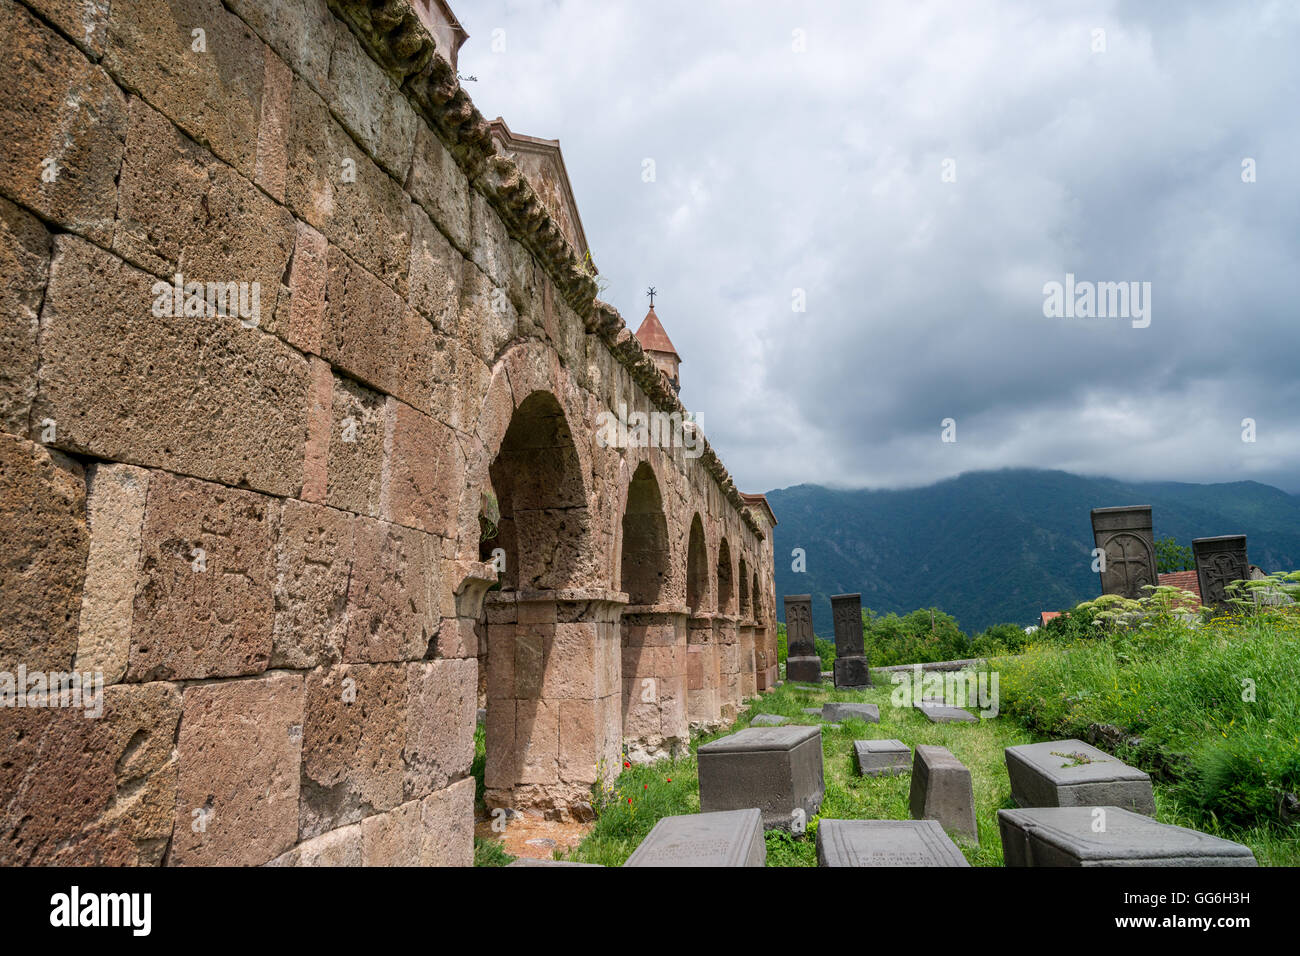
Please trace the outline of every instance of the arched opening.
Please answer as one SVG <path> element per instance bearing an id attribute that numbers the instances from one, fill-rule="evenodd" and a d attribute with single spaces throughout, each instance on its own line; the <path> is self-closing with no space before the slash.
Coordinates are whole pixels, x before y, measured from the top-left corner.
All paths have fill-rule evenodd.
<path id="1" fill-rule="evenodd" d="M 724 537 L 719 546 L 717 572 L 717 609 L 719 613 L 726 614 L 734 613 L 735 608 L 734 604 L 735 598 L 733 582 L 733 572 L 729 546 L 727 541 Z"/>
<path id="2" fill-rule="evenodd" d="M 749 618 L 751 615 L 749 578 L 746 560 L 742 556 L 739 560 L 739 613 L 742 618 Z"/>
<path id="3" fill-rule="evenodd" d="M 687 562 L 687 604 L 692 613 L 700 611 L 703 607 L 708 595 L 708 562 L 703 525 L 698 512 L 693 518 L 689 532 Z"/>
<path id="4" fill-rule="evenodd" d="M 658 483 L 651 467 L 643 462 L 636 470 L 629 486 L 626 509 L 622 520 L 621 589 L 628 594 L 630 605 L 653 605 L 662 603 L 669 572 L 668 530 Z"/>
<path id="5" fill-rule="evenodd" d="M 570 675 L 576 663 L 565 656 L 571 647 L 579 658 L 577 666 L 593 667 L 586 648 L 578 645 L 580 624 L 558 625 L 556 591 L 575 587 L 583 550 L 588 547 L 589 515 L 580 459 L 562 407 L 550 392 L 538 391 L 529 395 L 515 410 L 489 472 L 490 488 L 482 492 L 480 555 L 487 562 L 496 554 L 499 586 L 485 596 L 482 622 L 487 632 L 486 674 L 485 801 L 489 807 L 536 808 L 565 811 L 578 799 L 589 799 L 590 775 L 583 760 L 564 761 L 565 745 L 571 754 L 591 752 L 593 766 L 596 758 L 594 742 L 565 740 L 561 728 L 567 723 L 570 734 L 597 735 L 596 724 L 579 720 L 577 709 L 566 723 L 565 708 L 591 704 L 567 693 L 560 676 Z"/>

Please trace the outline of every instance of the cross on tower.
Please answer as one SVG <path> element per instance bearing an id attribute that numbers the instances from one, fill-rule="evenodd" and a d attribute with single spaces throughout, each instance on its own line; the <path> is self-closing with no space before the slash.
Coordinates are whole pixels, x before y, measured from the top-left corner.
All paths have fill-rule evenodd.
<path id="1" fill-rule="evenodd" d="M 653 309 L 654 301 L 654 297 L 656 294 L 656 290 L 653 286 L 648 288 L 647 294 L 650 299 L 650 308 Z"/>

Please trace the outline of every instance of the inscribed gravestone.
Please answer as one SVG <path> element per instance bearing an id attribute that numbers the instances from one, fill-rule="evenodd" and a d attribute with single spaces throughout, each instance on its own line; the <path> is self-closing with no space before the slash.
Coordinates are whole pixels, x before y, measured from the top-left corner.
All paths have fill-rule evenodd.
<path id="1" fill-rule="evenodd" d="M 1230 535 L 1194 539 L 1192 545 L 1202 604 L 1206 606 L 1226 607 L 1228 598 L 1227 585 L 1236 580 L 1245 580 L 1249 578 L 1249 564 L 1247 556 L 1247 540 L 1245 535 Z"/>
<path id="2" fill-rule="evenodd" d="M 787 679 L 800 682 L 819 683 L 821 679 L 821 661 L 817 654 L 811 616 L 811 595 L 785 595 L 784 599 L 788 647 Z"/>
<path id="3" fill-rule="evenodd" d="M 1160 823 L 1144 815 L 1111 806 L 998 810 L 998 820 L 1005 861 L 1007 867 L 1116 866 L 1257 866 L 1251 850 L 1244 845 L 1179 826 Z"/>
<path id="4" fill-rule="evenodd" d="M 888 820 L 838 820 L 824 819 L 819 822 L 816 842 L 819 867 L 880 867 L 945 866 L 968 867 L 969 863 L 937 822 L 929 820 L 906 821 Z"/>
<path id="5" fill-rule="evenodd" d="M 1095 544 L 1105 555 L 1105 561 L 1100 574 L 1103 594 L 1117 594 L 1134 600 L 1148 594 L 1142 587 L 1157 584 L 1157 575 L 1151 505 L 1092 509 L 1091 515 Z"/>
<path id="6" fill-rule="evenodd" d="M 760 812 L 755 808 L 674 816 L 661 818 L 624 864 L 628 867 L 728 867 L 737 866 L 760 867 L 765 866 L 766 852 Z"/>
<path id="7" fill-rule="evenodd" d="M 836 651 L 836 659 L 833 666 L 834 683 L 837 688 L 861 688 L 871 685 L 867 660 L 864 653 L 864 645 L 860 593 L 838 595 L 831 597 Z"/>

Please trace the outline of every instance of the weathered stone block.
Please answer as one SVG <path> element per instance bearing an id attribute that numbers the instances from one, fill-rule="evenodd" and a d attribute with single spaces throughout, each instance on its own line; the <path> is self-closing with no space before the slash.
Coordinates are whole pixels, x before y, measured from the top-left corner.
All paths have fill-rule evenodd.
<path id="1" fill-rule="evenodd" d="M 322 834 L 307 840 L 266 864 L 267 866 L 310 867 L 357 867 L 363 865 L 363 831 L 359 824 L 351 824 Z"/>
<path id="2" fill-rule="evenodd" d="M 388 421 L 386 397 L 348 379 L 334 376 L 328 445 L 326 501 L 330 506 L 368 517 L 380 517 L 383 474 Z"/>
<path id="3" fill-rule="evenodd" d="M 362 866 L 389 866 L 412 867 L 420 865 L 423 841 L 423 826 L 421 820 L 422 801 L 417 799 L 400 805 L 389 812 L 376 814 L 363 819 L 360 824 L 362 839 Z"/>
<path id="4" fill-rule="evenodd" d="M 390 400 L 386 412 L 390 423 L 386 475 L 381 504 L 384 517 L 398 524 L 447 537 L 453 537 L 455 532 L 455 514 L 465 482 L 463 462 L 455 435 L 447 426 L 399 401 Z"/>
<path id="5" fill-rule="evenodd" d="M 790 723 L 788 718 L 773 714 L 760 714 L 751 719 L 751 726 L 782 726 Z"/>
<path id="6" fill-rule="evenodd" d="M 421 823 L 423 829 L 420 866 L 454 866 L 467 867 L 473 865 L 473 807 L 475 784 L 474 778 L 467 778 L 424 798 L 421 804 Z"/>
<path id="7" fill-rule="evenodd" d="M 55 240 L 56 253 L 41 321 L 42 361 L 34 415 L 57 422 L 57 446 L 103 458 L 150 466 L 293 497 L 301 487 L 308 377 L 306 360 L 281 342 L 232 318 L 213 319 L 152 314 L 154 279 L 80 239 L 64 235 Z"/>
<path id="8" fill-rule="evenodd" d="M 405 772 L 404 794 L 407 799 L 419 798 L 448 786 L 452 781 L 468 774 L 474 754 L 474 733 L 477 698 L 477 662 L 472 659 L 415 662 L 407 665 L 408 699 L 404 750 Z"/>
<path id="9" fill-rule="evenodd" d="M 870 723 L 879 723 L 880 717 L 878 705 L 867 703 L 839 702 L 829 702 L 824 704 L 821 713 L 823 719 L 829 721 L 840 721 L 851 718 Z"/>
<path id="10" fill-rule="evenodd" d="M 111 6 L 103 65 L 124 87 L 136 90 L 196 140 L 209 144 L 213 153 L 251 180 L 255 172 L 264 69 L 265 45 L 241 20 L 224 9 L 218 0 L 137 0 L 133 3 Z M 196 27 L 204 30 L 202 51 L 193 49 L 198 40 L 191 33 Z"/>
<path id="11" fill-rule="evenodd" d="M 16 672 L 19 663 L 31 670 L 69 671 L 77 649 L 78 621 L 89 541 L 85 515 L 85 477 L 81 465 L 43 446 L 0 432 L 0 542 L 0 593 L 5 611 L 0 617 L 0 671 Z"/>
<path id="12" fill-rule="evenodd" d="M 10 202 L 0 197 L 0 430 L 17 435 L 27 435 L 30 407 L 36 391 L 38 317 L 47 279 L 51 248 L 50 236 L 38 220 Z"/>
<path id="13" fill-rule="evenodd" d="M 103 69 L 89 63 L 81 52 L 30 14 L 20 3 L 5 3 L 0 9 L 0 60 L 14 66 L 16 79 L 0 102 L 0 127 L 6 131 L 0 139 L 0 192 L 65 228 L 107 245 L 111 240 L 117 197 L 116 181 L 121 162 L 126 125 L 126 99 Z"/>
<path id="14" fill-rule="evenodd" d="M 306 718 L 302 733 L 302 785 L 298 819 L 299 837 L 308 838 L 349 823 L 354 823 L 374 812 L 392 809 L 403 802 L 405 773 L 403 755 L 407 737 L 408 676 L 404 664 L 344 665 L 312 671 L 306 678 Z"/>
<path id="15" fill-rule="evenodd" d="M 932 723 L 977 722 L 978 718 L 969 712 L 961 708 L 946 705 L 942 700 L 924 698 L 915 702 L 914 707 Z"/>
<path id="16" fill-rule="evenodd" d="M 1151 866 L 1168 867 L 1209 866 L 1256 866 L 1256 862 L 1249 847 L 1190 829 L 1156 822 L 1147 816 L 1113 807 L 1071 807 L 998 810 L 998 819 L 1006 866 L 1071 867 Z"/>
<path id="17" fill-rule="evenodd" d="M 901 741 L 896 739 L 872 739 L 854 741 L 857 766 L 860 773 L 865 776 L 898 775 L 909 771 L 912 761 L 911 749 Z"/>
<path id="18" fill-rule="evenodd" d="M 427 212 L 461 253 L 470 250 L 470 188 L 466 176 L 447 149 L 424 122 L 418 124 L 410 174 L 406 185 L 411 195 Z"/>
<path id="19" fill-rule="evenodd" d="M 758 809 L 749 808 L 734 810 L 665 817 L 660 819 L 624 864 L 628 867 L 762 867 L 767 862 L 762 818 Z"/>
<path id="20" fill-rule="evenodd" d="M 558 760 L 559 756 L 559 724 L 560 702 L 540 700 L 517 700 L 515 709 L 516 713 L 515 744 L 518 767 L 518 783 L 553 784 L 559 780 Z"/>
<path id="21" fill-rule="evenodd" d="M 181 694 L 170 684 L 105 687 L 97 705 L 84 696 L 82 708 L 3 709 L 0 713 L 0 791 L 6 795 L 0 814 L 0 865 L 157 865 L 172 833 L 177 776 L 174 740 L 181 709 Z M 99 705 L 103 715 L 88 720 Z"/>
<path id="22" fill-rule="evenodd" d="M 330 12 L 326 0 L 299 0 L 292 4 L 269 5 L 261 0 L 228 0 L 226 5 L 258 33 L 275 52 L 299 75 L 305 78 L 314 90 L 323 96 L 331 95 L 328 76 L 335 31 L 345 29 Z"/>
<path id="23" fill-rule="evenodd" d="M 411 244 L 410 200 L 395 181 L 360 150 L 348 134 L 330 114 L 322 98 L 301 81 L 295 80 L 291 100 L 292 122 L 287 145 L 286 201 L 294 213 L 324 234 L 332 243 L 340 246 L 369 273 L 400 296 L 405 296 Z"/>
<path id="24" fill-rule="evenodd" d="M 1105 553 L 1104 569 L 1100 573 L 1102 592 L 1106 594 L 1117 594 L 1133 599 L 1145 596 L 1144 586 L 1158 584 L 1151 506 L 1140 506 L 1099 508 L 1091 510 L 1091 519 L 1096 547 Z"/>
<path id="25" fill-rule="evenodd" d="M 159 472 L 151 477 L 141 541 L 141 555 L 134 606 L 127 680 L 195 679 L 253 674 L 265 670 L 270 659 L 274 613 L 273 558 L 279 503 L 265 496 Z"/>
<path id="26" fill-rule="evenodd" d="M 447 333 L 455 331 L 460 301 L 460 290 L 465 261 L 434 224 L 422 207 L 416 205 L 412 210 L 412 238 L 408 303 L 431 321 L 439 332 Z"/>
<path id="27" fill-rule="evenodd" d="M 306 353 L 321 354 L 322 339 L 326 325 L 326 305 L 329 274 L 328 253 L 328 242 L 322 234 L 306 224 L 298 222 L 289 278 L 289 286 L 291 301 L 289 322 L 286 328 L 275 330 L 287 341 Z"/>
<path id="28" fill-rule="evenodd" d="M 1004 751 L 1013 800 L 1021 807 L 1061 807 L 1113 805 L 1153 816 L 1155 809 L 1152 785 L 1149 775 L 1080 740 L 1069 739 L 1009 747 Z"/>
<path id="29" fill-rule="evenodd" d="M 819 821 L 816 842 L 819 867 L 930 867 L 943 866 L 966 867 L 970 865 L 959 849 L 936 822 L 931 820 L 900 821 L 894 820 L 824 820 Z"/>
<path id="30" fill-rule="evenodd" d="M 185 689 L 178 747 L 180 766 L 172 844 L 168 863 L 175 865 L 261 865 L 293 847 L 298 835 L 299 782 L 304 716 L 304 682 L 300 675 L 276 674 L 258 678 L 192 686 Z"/>
<path id="31" fill-rule="evenodd" d="M 149 477 L 147 470 L 127 465 L 101 463 L 89 467 L 87 474 L 87 516 L 91 538 L 80 614 L 77 659 L 79 669 L 103 672 L 104 680 L 111 684 L 121 680 L 128 665 L 133 611 Z"/>
<path id="32" fill-rule="evenodd" d="M 757 807 L 762 811 L 764 828 L 790 829 L 801 811 L 805 822 L 817 812 L 824 794 L 821 739 L 818 728 L 803 726 L 749 728 L 698 747 L 701 810 L 705 812 Z"/>
<path id="33" fill-rule="evenodd" d="M 397 375 L 404 338 L 406 304 L 400 296 L 368 272 L 335 245 L 328 249 L 328 268 L 326 326 L 322 340 L 321 354 L 335 367 L 349 373 L 374 388 L 391 393 L 401 390 Z"/>
<path id="34" fill-rule="evenodd" d="M 39 13 L 65 35 L 72 42 L 96 59 L 102 55 L 109 4 L 109 0 L 32 0 L 27 5 Z"/>
<path id="35" fill-rule="evenodd" d="M 382 69 L 361 47 L 349 29 L 334 30 L 334 44 L 329 63 L 330 108 L 342 124 L 378 163 L 401 182 L 405 182 L 410 169 L 416 126 L 420 122 L 407 100 L 394 86 Z"/>
<path id="36" fill-rule="evenodd" d="M 837 688 L 844 689 L 858 689 L 872 686 L 868 663 L 866 657 L 836 657 L 833 666 L 834 683 Z"/>
<path id="37" fill-rule="evenodd" d="M 347 513 L 290 499 L 283 504 L 275 555 L 275 603 L 271 667 L 303 669 L 332 664 L 341 659 L 346 635 L 346 606 L 353 551 L 353 518 Z"/>
<path id="38" fill-rule="evenodd" d="M 946 831 L 957 833 L 978 844 L 979 838 L 975 815 L 972 782 L 970 772 L 946 747 L 919 745 L 915 749 L 909 802 L 912 818 L 937 820 Z"/>

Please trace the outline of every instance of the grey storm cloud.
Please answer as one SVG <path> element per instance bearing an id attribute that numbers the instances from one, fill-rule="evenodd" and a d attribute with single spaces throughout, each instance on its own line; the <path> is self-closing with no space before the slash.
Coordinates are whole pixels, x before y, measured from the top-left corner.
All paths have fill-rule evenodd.
<path id="1" fill-rule="evenodd" d="M 503 115 L 515 131 L 560 140 L 594 259 L 608 285 L 603 294 L 635 329 L 646 311 L 645 287 L 657 286 L 656 310 L 682 356 L 682 395 L 744 490 L 809 482 L 852 487 L 916 486 L 980 467 L 1037 466 L 1131 479 L 1260 480 L 1300 493 L 1300 124 L 1295 104 L 1300 82 L 1300 6 L 1291 3 L 791 2 L 484 1 L 456 9 L 469 34 L 459 67 L 483 115 Z M 1043 287 L 1068 273 L 1082 281 L 1151 283 L 1151 324 L 1137 329 L 1126 318 L 1046 318 Z M 957 422 L 957 442 L 939 441 L 946 417 Z M 1256 442 L 1240 440 L 1246 417 L 1256 420 Z M 1242 182 L 1245 161 L 1254 163 L 1256 182 Z M 654 161 L 654 182 L 642 181 L 646 160 Z M 792 309 L 797 289 L 806 297 L 806 311 Z"/>

